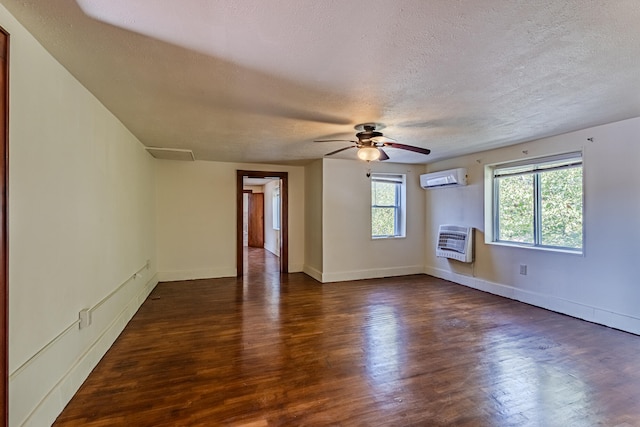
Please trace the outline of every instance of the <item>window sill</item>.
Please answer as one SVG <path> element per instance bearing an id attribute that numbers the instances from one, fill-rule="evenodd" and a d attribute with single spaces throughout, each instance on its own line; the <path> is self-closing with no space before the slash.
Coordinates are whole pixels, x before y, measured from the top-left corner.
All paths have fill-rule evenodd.
<path id="1" fill-rule="evenodd" d="M 491 245 L 507 247 L 512 247 L 526 249 L 548 252 L 552 252 L 563 253 L 573 255 L 584 256 L 584 250 L 575 250 L 560 248 L 549 247 L 541 246 L 537 246 L 522 244 L 506 242 L 485 241 L 486 244 Z"/>
<path id="2" fill-rule="evenodd" d="M 372 236 L 372 240 L 379 240 L 396 239 L 404 239 L 407 237 L 405 236 Z"/>

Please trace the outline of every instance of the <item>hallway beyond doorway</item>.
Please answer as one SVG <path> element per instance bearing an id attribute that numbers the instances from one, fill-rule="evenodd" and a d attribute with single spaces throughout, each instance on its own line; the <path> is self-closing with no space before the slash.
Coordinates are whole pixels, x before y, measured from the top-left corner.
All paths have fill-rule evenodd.
<path id="1" fill-rule="evenodd" d="M 264 248 L 244 247 L 243 268 L 243 274 L 248 276 L 252 279 L 256 279 L 261 276 L 268 277 L 274 276 L 278 277 L 280 274 L 280 261 L 279 257 Z"/>

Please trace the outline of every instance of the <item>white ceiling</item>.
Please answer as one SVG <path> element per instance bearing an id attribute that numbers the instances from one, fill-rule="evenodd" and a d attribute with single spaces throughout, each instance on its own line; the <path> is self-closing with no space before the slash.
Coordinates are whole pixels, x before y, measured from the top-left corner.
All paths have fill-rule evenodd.
<path id="1" fill-rule="evenodd" d="M 521 142 L 640 115 L 640 2 L 636 0 L 527 0 L 347 0 L 180 0 L 0 0 L 33 35 L 147 146 L 192 149 L 197 160 L 301 164 L 350 144 L 337 142 L 313 143 L 312 139 L 353 138 L 355 124 L 378 121 L 386 124 L 385 134 L 403 143 L 432 149 L 430 156 L 389 149 L 391 161 L 421 163 Z M 355 158 L 355 150 L 348 150 L 337 157 Z"/>
<path id="2" fill-rule="evenodd" d="M 244 177 L 243 179 L 243 183 L 244 185 L 253 186 L 263 186 L 268 183 L 272 181 L 279 180 L 279 178 L 256 178 Z"/>

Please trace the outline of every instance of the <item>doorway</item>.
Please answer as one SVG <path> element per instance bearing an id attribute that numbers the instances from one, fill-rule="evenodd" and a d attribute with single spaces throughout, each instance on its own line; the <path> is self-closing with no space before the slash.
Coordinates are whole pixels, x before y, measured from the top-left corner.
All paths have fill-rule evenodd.
<path id="1" fill-rule="evenodd" d="M 279 273 L 288 273 L 288 172 L 245 171 L 237 170 L 237 201 L 237 236 L 236 240 L 237 258 L 236 267 L 237 277 L 242 277 L 244 268 L 245 247 L 262 248 L 279 256 Z M 279 184 L 270 186 L 268 192 L 245 185 L 246 180 L 255 180 L 257 179 Z"/>
<path id="2" fill-rule="evenodd" d="M 265 248 L 265 233 L 266 229 L 265 218 L 265 207 L 264 188 L 260 188 L 258 192 L 252 189 L 247 189 L 247 187 L 265 187 L 262 185 L 259 186 L 251 183 L 247 183 L 247 181 L 254 178 L 245 178 L 243 182 L 243 246 L 255 248 Z"/>

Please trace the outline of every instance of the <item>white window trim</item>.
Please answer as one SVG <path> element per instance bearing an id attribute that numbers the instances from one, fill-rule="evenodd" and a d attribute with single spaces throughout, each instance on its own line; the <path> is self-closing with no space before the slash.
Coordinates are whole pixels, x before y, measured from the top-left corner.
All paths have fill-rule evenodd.
<path id="1" fill-rule="evenodd" d="M 585 162 L 584 155 L 584 150 L 575 151 L 551 155 L 542 156 L 519 160 L 502 162 L 484 165 L 484 208 L 485 230 L 485 243 L 489 245 L 529 249 L 539 251 L 562 253 L 583 256 L 585 255 L 586 229 L 585 227 L 586 223 L 584 216 L 586 211 L 586 207 L 584 167 Z M 538 161 L 542 163 L 567 159 L 577 157 L 582 157 L 583 178 L 582 183 L 583 206 L 582 233 L 582 248 L 576 249 L 550 246 L 546 246 L 495 240 L 495 219 L 494 215 L 495 203 L 494 178 L 494 170 L 498 168 L 515 167 L 523 165 L 534 164 Z"/>
<path id="2" fill-rule="evenodd" d="M 406 214 L 407 210 L 406 183 L 406 174 L 394 173 L 372 173 L 371 177 L 369 193 L 370 197 L 369 203 L 370 217 L 370 225 L 369 230 L 372 240 L 398 239 L 402 239 L 406 238 Z M 397 217 L 399 234 L 395 235 L 388 235 L 374 236 L 372 233 L 372 214 L 373 202 L 371 199 L 371 185 L 376 177 L 381 178 L 385 177 L 385 176 L 397 178 L 400 183 L 400 201 L 398 209 L 398 219 Z"/>

